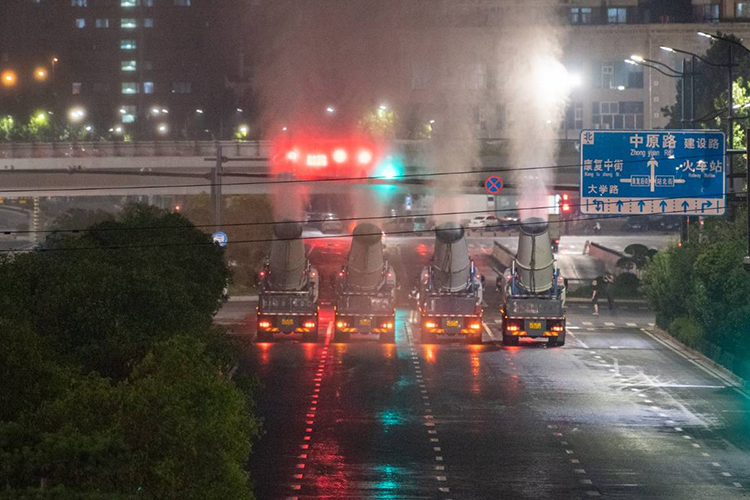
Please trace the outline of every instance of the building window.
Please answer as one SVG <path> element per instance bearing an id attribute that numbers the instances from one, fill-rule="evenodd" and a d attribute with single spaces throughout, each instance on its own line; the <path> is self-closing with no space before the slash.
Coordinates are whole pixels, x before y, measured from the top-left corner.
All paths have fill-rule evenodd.
<path id="1" fill-rule="evenodd" d="M 570 22 L 575 25 L 582 24 L 591 24 L 592 8 L 580 8 L 576 7 L 570 9 Z"/>
<path id="2" fill-rule="evenodd" d="M 621 24 L 627 22 L 627 8 L 607 8 L 607 22 L 610 24 Z"/>
<path id="3" fill-rule="evenodd" d="M 120 109 L 121 119 L 122 123 L 134 123 L 137 110 L 136 106 L 122 106 Z"/>
<path id="4" fill-rule="evenodd" d="M 601 88 L 613 88 L 614 78 L 614 66 L 612 62 L 604 62 L 601 67 Z"/>
<path id="5" fill-rule="evenodd" d="M 96 19 L 95 24 L 96 28 L 109 28 L 110 24 L 109 19 Z"/>
<path id="6" fill-rule="evenodd" d="M 180 6 L 184 7 L 191 6 L 191 0 L 174 0 L 174 5 L 176 6 Z"/>
<path id="7" fill-rule="evenodd" d="M 134 82 L 123 82 L 121 87 L 122 91 L 122 94 L 137 94 L 139 90 L 139 86 L 138 83 Z"/>
<path id="8" fill-rule="evenodd" d="M 72 82 L 72 94 L 75 95 L 79 95 L 81 92 L 82 87 L 82 83 L 78 82 L 74 82 L 73 84 Z"/>
<path id="9" fill-rule="evenodd" d="M 153 69 L 153 65 L 151 61 L 142 61 L 142 69 L 145 71 L 149 71 Z"/>
<path id="10" fill-rule="evenodd" d="M 86 20 L 82 18 L 80 18 L 75 20 L 75 26 L 80 29 L 85 28 L 86 24 Z"/>
<path id="11" fill-rule="evenodd" d="M 694 5 L 695 19 L 698 22 L 719 22 L 720 18 L 720 4 L 707 4 L 705 5 Z"/>
<path id="12" fill-rule="evenodd" d="M 154 92 L 154 82 L 144 82 L 143 84 L 144 94 L 153 94 Z"/>
<path id="13" fill-rule="evenodd" d="M 136 48 L 136 41 L 134 40 L 121 40 L 120 47 L 123 50 L 135 50 Z"/>
<path id="14" fill-rule="evenodd" d="M 750 18 L 750 2 L 739 2 L 736 4 L 735 11 L 736 17 L 741 18 Z"/>
<path id="15" fill-rule="evenodd" d="M 122 61 L 121 63 L 121 67 L 122 71 L 127 72 L 131 72 L 136 71 L 137 67 L 137 62 L 134 60 L 128 60 L 126 61 Z"/>
<path id="16" fill-rule="evenodd" d="M 631 102 L 593 102 L 593 124 L 595 129 L 613 129 L 617 130 L 630 129 L 642 129 L 644 122 L 643 116 L 644 108 L 643 102 L 637 101 Z"/>
<path id="17" fill-rule="evenodd" d="M 153 7 L 154 5 L 154 0 L 143 0 L 143 5 L 146 7 Z"/>
<path id="18" fill-rule="evenodd" d="M 172 82 L 172 93 L 181 94 L 187 94 L 191 93 L 192 87 L 191 82 Z"/>
<path id="19" fill-rule="evenodd" d="M 565 130 L 579 130 L 583 129 L 583 102 L 571 102 L 566 109 L 564 126 Z"/>
<path id="20" fill-rule="evenodd" d="M 137 20 L 133 18 L 123 18 L 120 23 L 121 29 L 135 29 L 137 26 Z"/>
<path id="21" fill-rule="evenodd" d="M 153 28 L 154 24 L 154 20 L 151 18 L 145 18 L 143 21 L 143 27 L 146 28 Z"/>
<path id="22" fill-rule="evenodd" d="M 71 6 L 74 7 L 87 7 L 88 0 L 71 0 Z"/>
<path id="23" fill-rule="evenodd" d="M 121 7 L 128 8 L 135 7 L 139 4 L 137 0 L 121 0 L 120 5 L 121 3 Z"/>

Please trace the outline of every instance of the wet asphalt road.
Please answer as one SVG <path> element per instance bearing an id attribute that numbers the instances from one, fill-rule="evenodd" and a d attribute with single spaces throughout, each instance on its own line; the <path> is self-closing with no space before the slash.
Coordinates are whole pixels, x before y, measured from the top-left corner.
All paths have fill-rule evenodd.
<path id="1" fill-rule="evenodd" d="M 422 345 L 408 322 L 408 311 L 399 309 L 396 345 L 383 345 L 365 338 L 346 344 L 333 344 L 329 327 L 330 311 L 321 318 L 321 341 L 316 345 L 287 340 L 260 344 L 252 342 L 252 327 L 236 329 L 249 340 L 242 369 L 256 374 L 264 386 L 257 396 L 259 413 L 264 417 L 265 434 L 258 443 L 250 465 L 258 498 L 527 499 L 553 498 L 714 499 L 750 498 L 750 400 L 718 375 L 711 373 L 646 332 L 654 316 L 637 305 L 620 305 L 616 313 L 592 317 L 586 304 L 569 307 L 569 336 L 566 346 L 549 350 L 541 343 L 506 349 L 500 343 L 493 298 L 489 293 L 484 346 L 449 343 Z M 403 268 L 417 273 L 426 254 L 417 244 L 401 244 L 396 256 Z M 490 260 L 476 256 L 490 283 Z M 323 254 L 327 260 L 340 254 Z"/>

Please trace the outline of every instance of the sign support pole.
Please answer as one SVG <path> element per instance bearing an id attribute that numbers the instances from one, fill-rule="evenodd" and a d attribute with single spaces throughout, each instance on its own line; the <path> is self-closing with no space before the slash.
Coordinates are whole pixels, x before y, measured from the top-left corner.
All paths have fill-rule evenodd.
<path id="1" fill-rule="evenodd" d="M 747 224 L 748 233 L 747 236 L 747 254 L 743 261 L 745 269 L 750 273 L 750 129 L 746 129 L 745 133 L 746 149 L 746 202 Z"/>
<path id="2" fill-rule="evenodd" d="M 223 165 L 222 148 L 217 142 L 216 157 L 216 163 L 215 167 L 211 169 L 211 200 L 213 221 L 212 221 L 215 231 L 220 231 L 221 227 L 222 215 L 222 172 Z"/>

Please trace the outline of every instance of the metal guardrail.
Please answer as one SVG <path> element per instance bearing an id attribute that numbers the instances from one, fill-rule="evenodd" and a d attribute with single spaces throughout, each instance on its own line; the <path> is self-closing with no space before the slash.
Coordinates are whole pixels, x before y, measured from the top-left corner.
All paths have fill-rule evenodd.
<path id="1" fill-rule="evenodd" d="M 33 143 L 0 143 L 0 158 L 13 159 L 36 158 L 79 158 L 124 157 L 196 157 L 215 156 L 217 146 L 222 146 L 222 155 L 227 157 L 266 158 L 271 155 L 271 141 L 149 141 L 145 142 L 77 142 Z"/>

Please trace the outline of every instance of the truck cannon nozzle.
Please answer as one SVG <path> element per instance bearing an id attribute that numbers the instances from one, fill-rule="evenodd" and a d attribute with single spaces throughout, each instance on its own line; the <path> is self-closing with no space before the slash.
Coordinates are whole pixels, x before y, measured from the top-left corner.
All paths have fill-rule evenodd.
<path id="1" fill-rule="evenodd" d="M 463 227 L 459 224 L 454 222 L 447 222 L 439 225 L 436 229 L 435 249 L 433 258 L 434 276 L 438 289 L 453 292 L 463 290 L 469 285 L 471 274 L 471 261 Z"/>
<path id="2" fill-rule="evenodd" d="M 352 242 L 348 258 L 347 269 L 348 274 L 347 279 L 351 286 L 364 290 L 377 288 L 382 282 L 385 260 L 382 239 L 382 230 L 376 225 L 369 223 L 363 223 L 356 226 L 353 232 Z"/>
<path id="3" fill-rule="evenodd" d="M 548 222 L 543 219 L 536 217 L 530 217 L 521 221 L 521 227 L 516 258 L 516 269 L 518 273 L 520 285 L 531 293 L 537 293 L 549 290 L 553 287 L 554 273 L 554 261 L 549 232 Z"/>
<path id="4" fill-rule="evenodd" d="M 269 264 L 271 286 L 276 290 L 289 291 L 304 289 L 307 278 L 306 273 L 308 262 L 302 237 L 302 227 L 299 223 L 283 222 L 277 224 L 273 227 L 274 238 L 271 244 L 268 260 Z"/>

